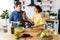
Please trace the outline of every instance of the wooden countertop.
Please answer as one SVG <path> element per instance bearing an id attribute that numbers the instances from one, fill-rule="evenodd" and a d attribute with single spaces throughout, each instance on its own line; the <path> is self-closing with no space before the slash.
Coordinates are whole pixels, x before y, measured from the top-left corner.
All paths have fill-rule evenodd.
<path id="1" fill-rule="evenodd" d="M 36 31 L 38 30 L 33 30 L 25 29 L 28 30 L 22 33 L 26 33 L 32 35 L 32 37 L 26 38 L 21 38 L 18 40 L 38 40 L 40 39 L 36 36 L 42 31 L 40 30 Z M 1 40 L 16 40 L 12 34 L 9 34 L 4 37 L 0 39 Z M 53 38 L 52 40 L 60 40 L 60 38 L 56 35 L 52 34 Z M 44 32 L 49 32 L 46 30 L 44 30 Z"/>

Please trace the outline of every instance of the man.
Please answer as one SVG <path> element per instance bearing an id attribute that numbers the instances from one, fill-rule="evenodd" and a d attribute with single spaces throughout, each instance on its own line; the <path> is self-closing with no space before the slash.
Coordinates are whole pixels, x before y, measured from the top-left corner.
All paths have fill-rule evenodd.
<path id="1" fill-rule="evenodd" d="M 16 10 L 12 12 L 12 13 L 9 18 L 9 19 L 10 24 L 12 21 L 14 24 L 15 29 L 18 25 L 22 25 L 20 26 L 25 27 L 25 21 L 28 21 L 32 23 L 30 19 L 29 19 L 24 11 L 22 11 L 22 7 L 21 2 L 17 2 L 15 3 L 16 9 Z"/>

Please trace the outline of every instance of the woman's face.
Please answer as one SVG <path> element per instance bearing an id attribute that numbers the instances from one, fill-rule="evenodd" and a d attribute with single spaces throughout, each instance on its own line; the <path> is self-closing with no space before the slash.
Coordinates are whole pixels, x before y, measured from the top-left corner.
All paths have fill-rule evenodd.
<path id="1" fill-rule="evenodd" d="M 38 10 L 35 6 L 34 8 L 34 12 L 38 12 Z"/>

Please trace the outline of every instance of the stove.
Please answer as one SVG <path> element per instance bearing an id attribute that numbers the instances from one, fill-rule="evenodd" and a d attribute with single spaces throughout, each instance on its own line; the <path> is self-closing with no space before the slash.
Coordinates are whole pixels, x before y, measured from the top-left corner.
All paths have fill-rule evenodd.
<path id="1" fill-rule="evenodd" d="M 47 22 L 45 26 L 45 29 L 49 27 L 52 28 L 58 33 L 58 28 L 59 20 L 47 20 L 49 21 L 45 21 Z"/>

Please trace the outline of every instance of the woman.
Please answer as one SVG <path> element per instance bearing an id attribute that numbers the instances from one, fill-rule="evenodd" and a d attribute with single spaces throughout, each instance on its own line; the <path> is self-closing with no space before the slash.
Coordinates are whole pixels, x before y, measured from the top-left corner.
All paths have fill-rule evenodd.
<path id="1" fill-rule="evenodd" d="M 36 5 L 34 9 L 35 14 L 34 15 L 32 19 L 30 19 L 34 22 L 34 26 L 31 27 L 38 29 L 42 29 L 43 27 L 46 23 L 46 22 L 42 16 L 41 11 L 42 13 L 42 10 L 40 6 Z"/>

